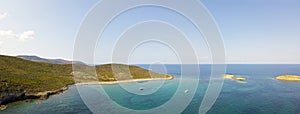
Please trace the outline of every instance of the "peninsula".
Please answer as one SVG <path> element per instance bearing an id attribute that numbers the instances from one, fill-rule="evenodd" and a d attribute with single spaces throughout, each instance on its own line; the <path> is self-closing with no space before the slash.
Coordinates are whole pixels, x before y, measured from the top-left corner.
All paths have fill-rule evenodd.
<path id="1" fill-rule="evenodd" d="M 274 78 L 277 80 L 285 81 L 296 82 L 300 82 L 300 76 L 294 75 L 281 75 Z"/>
<path id="2" fill-rule="evenodd" d="M 0 102 L 1 108 L 4 108 L 6 104 L 16 101 L 30 99 L 47 99 L 51 95 L 56 94 L 63 91 L 67 89 L 69 85 L 74 85 L 75 83 L 86 84 L 92 83 L 96 84 L 95 81 L 99 84 L 113 84 L 125 82 L 138 81 L 161 80 L 169 80 L 173 79 L 173 76 L 165 74 L 161 74 L 150 71 L 137 66 L 133 66 L 118 64 L 109 64 L 94 66 L 88 66 L 84 64 L 75 64 L 77 70 L 73 71 L 72 64 L 56 64 L 45 62 L 40 62 L 27 60 L 20 58 L 9 56 L 0 55 Z M 74 75 L 75 77 L 76 80 L 74 82 Z"/>

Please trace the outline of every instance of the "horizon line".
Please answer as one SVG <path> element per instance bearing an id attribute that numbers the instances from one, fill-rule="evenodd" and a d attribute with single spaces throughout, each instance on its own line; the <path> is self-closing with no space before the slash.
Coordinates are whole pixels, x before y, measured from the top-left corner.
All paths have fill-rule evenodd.
<path id="1" fill-rule="evenodd" d="M 56 57 L 54 58 L 41 56 L 37 54 L 32 54 L 28 55 L 24 54 L 18 54 L 20 55 L 3 55 L 5 56 L 10 56 L 14 57 L 21 56 L 34 56 L 46 59 L 60 59 L 70 61 L 77 61 L 82 62 L 88 65 L 94 65 L 111 64 L 120 64 L 137 65 L 144 65 L 142 64 L 146 65 L 152 64 L 154 63 L 126 63 L 114 62 L 110 62 L 94 63 L 90 63 L 80 60 L 66 59 L 62 57 Z M 251 66 L 251 64 L 255 65 L 253 64 L 259 65 L 259 64 L 263 65 L 267 65 L 270 64 L 270 65 L 274 64 L 277 65 L 275 64 L 281 65 L 279 64 L 285 65 L 289 65 L 289 64 L 293 65 L 293 64 L 295 65 L 300 64 L 300 62 L 298 63 L 299 62 L 292 63 L 288 62 L 284 63 L 286 62 L 277 62 L 269 63 L 271 62 L 264 63 L 254 62 L 250 63 L 252 62 L 245 63 L 233 62 L 226 62 L 224 63 L 225 65 L 246 64 L 250 64 Z M 164 64 L 175 65 L 184 64 L 188 65 L 189 64 L 195 64 L 202 65 L 200 64 L 207 65 L 211 65 L 215 63 L 207 62 L 200 63 L 202 62 L 199 63 L 162 63 Z M 217 65 L 217 63 L 214 64 Z M 4 54 L 0 54 L 1 55 L 2 55 Z M 223 62 L 222 64 L 223 66 Z"/>

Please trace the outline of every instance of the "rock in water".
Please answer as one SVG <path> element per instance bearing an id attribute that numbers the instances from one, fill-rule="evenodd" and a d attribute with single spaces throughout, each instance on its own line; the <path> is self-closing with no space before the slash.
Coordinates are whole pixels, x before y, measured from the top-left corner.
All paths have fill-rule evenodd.
<path id="1" fill-rule="evenodd" d="M 228 79 L 230 79 L 238 81 L 245 81 L 247 79 L 242 77 L 237 77 L 234 75 L 229 74 L 225 74 L 224 76 L 223 74 L 223 78 Z"/>
<path id="2" fill-rule="evenodd" d="M 274 79 L 278 80 L 287 81 L 297 82 L 300 82 L 300 76 L 292 75 L 280 75 L 282 76 L 278 76 Z"/>
<path id="3" fill-rule="evenodd" d="M 144 90 L 144 88 L 140 87 L 142 88 L 139 88 L 140 91 Z"/>
<path id="4" fill-rule="evenodd" d="M 1 105 L 0 108 L 0 110 L 5 110 L 7 107 L 7 105 Z"/>

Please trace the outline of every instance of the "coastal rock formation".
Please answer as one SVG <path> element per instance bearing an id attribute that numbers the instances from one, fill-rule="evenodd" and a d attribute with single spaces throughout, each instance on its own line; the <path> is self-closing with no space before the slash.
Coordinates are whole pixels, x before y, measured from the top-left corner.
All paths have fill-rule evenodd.
<path id="1" fill-rule="evenodd" d="M 22 100 L 29 99 L 39 99 L 44 100 L 48 99 L 49 96 L 52 95 L 63 92 L 64 91 L 68 89 L 68 87 L 64 87 L 58 90 L 52 91 L 39 92 L 37 93 L 30 93 L 32 94 L 25 93 L 27 92 L 23 90 L 23 91 L 7 92 L 2 92 L 0 95 L 2 98 L 0 100 L 0 105 L 7 104 L 11 102 Z M 1 109 L 3 109 L 2 107 Z"/>
<path id="2" fill-rule="evenodd" d="M 60 93 L 68 89 L 68 87 L 64 87 L 58 90 L 51 91 L 39 92 L 35 94 L 25 94 L 25 98 L 27 99 L 34 98 L 32 99 L 38 98 L 42 100 L 44 100 L 48 99 L 49 96 L 52 95 Z"/>
<path id="3" fill-rule="evenodd" d="M 0 105 L 0 110 L 5 110 L 7 107 L 7 105 Z"/>
<path id="4" fill-rule="evenodd" d="M 278 80 L 287 81 L 297 82 L 300 82 L 300 76 L 294 75 L 280 75 L 282 76 L 278 76 L 274 79 Z"/>
<path id="5" fill-rule="evenodd" d="M 230 79 L 238 81 L 245 81 L 247 79 L 242 77 L 237 77 L 234 75 L 229 74 L 225 74 L 224 76 L 223 74 L 223 78 L 228 79 Z"/>

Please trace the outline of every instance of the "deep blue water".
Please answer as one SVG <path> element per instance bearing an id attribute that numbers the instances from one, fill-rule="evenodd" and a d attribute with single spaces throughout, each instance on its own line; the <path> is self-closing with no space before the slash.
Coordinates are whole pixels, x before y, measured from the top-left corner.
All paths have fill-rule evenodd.
<path id="1" fill-rule="evenodd" d="M 199 112 L 199 108 L 203 99 L 209 83 L 209 79 L 211 72 L 211 65 L 200 65 L 200 80 L 197 80 L 198 84 L 195 95 L 192 91 L 185 93 L 185 88 L 193 87 L 194 78 L 193 73 L 181 76 L 181 72 L 180 65 L 165 65 L 166 73 L 176 76 L 176 78 L 172 80 L 163 82 L 161 81 L 154 81 L 150 87 L 146 86 L 148 82 L 142 82 L 138 83 L 146 90 L 142 91 L 152 90 L 155 93 L 144 95 L 140 95 L 129 92 L 119 85 L 88 85 L 72 86 L 66 91 L 64 93 L 52 96 L 47 100 L 34 100 L 31 102 L 24 102 L 24 101 L 12 103 L 8 105 L 8 109 L 0 112 L 1 113 L 69 113 L 115 113 L 140 113 L 145 110 L 149 113 L 159 113 L 177 111 L 181 110 L 183 104 L 188 104 L 188 106 L 178 113 L 191 114 Z M 300 112 L 300 82 L 287 82 L 274 80 L 273 78 L 279 75 L 286 74 L 300 75 L 300 65 L 227 65 L 227 73 L 237 75 L 248 79 L 243 83 L 231 80 L 224 80 L 224 82 L 220 93 L 215 103 L 207 113 L 212 114 L 271 114 L 275 113 L 280 114 L 296 114 Z M 170 101 L 175 101 L 170 104 L 171 108 L 160 108 L 160 106 L 168 106 Z M 186 87 L 182 88 L 179 88 L 182 81 Z M 78 89 L 79 89 L 82 96 L 86 96 L 82 100 L 79 94 Z M 138 65 L 140 66 L 149 69 L 149 65 Z M 160 84 L 162 84 L 156 92 L 155 88 Z M 162 72 L 154 67 L 151 70 Z M 192 98 L 191 102 L 187 99 L 188 97 Z M 187 72 L 192 72 L 194 71 L 186 69 Z M 176 96 L 176 100 L 171 99 Z M 41 101 L 41 104 L 36 103 Z"/>

